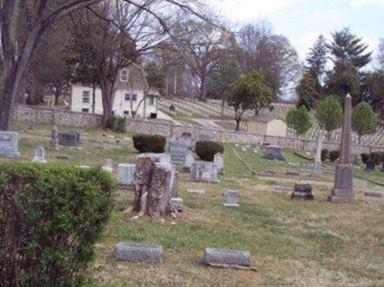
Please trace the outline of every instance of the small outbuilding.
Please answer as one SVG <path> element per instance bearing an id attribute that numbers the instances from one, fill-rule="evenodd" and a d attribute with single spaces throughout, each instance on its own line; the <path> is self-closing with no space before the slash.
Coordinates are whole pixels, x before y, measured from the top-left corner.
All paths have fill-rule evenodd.
<path id="1" fill-rule="evenodd" d="M 247 124 L 248 132 L 253 133 L 269 136 L 287 137 L 287 133 L 288 129 L 287 123 L 281 119 L 275 116 L 271 115 L 258 115 L 248 120 Z"/>

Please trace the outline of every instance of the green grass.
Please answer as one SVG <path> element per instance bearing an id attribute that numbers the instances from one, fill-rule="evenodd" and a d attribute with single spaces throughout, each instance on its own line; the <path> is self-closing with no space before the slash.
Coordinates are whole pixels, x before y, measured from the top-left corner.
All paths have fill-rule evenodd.
<path id="1" fill-rule="evenodd" d="M 115 207 L 102 239 L 96 246 L 95 262 L 90 265 L 87 286 L 218 286 L 312 286 L 384 286 L 384 206 L 382 200 L 366 200 L 360 190 L 356 190 L 359 201 L 357 205 L 331 205 L 326 200 L 332 186 L 333 174 L 326 174 L 321 182 L 314 183 L 315 202 L 301 202 L 291 201 L 288 193 L 276 192 L 273 186 L 282 184 L 293 186 L 296 180 L 278 178 L 263 179 L 254 177 L 236 157 L 230 146 L 225 145 L 225 173 L 219 184 L 188 182 L 185 174 L 181 174 L 179 191 L 185 205 L 185 211 L 174 225 L 168 216 L 163 222 L 155 222 L 146 217 L 131 221 L 132 215 L 129 211 L 134 199 L 131 191 L 120 191 L 116 199 Z M 56 152 L 49 150 L 50 126 L 37 126 L 34 131 L 24 131 L 25 127 L 18 122 L 17 127 L 22 136 L 20 144 L 22 155 L 21 161 L 29 161 L 33 156 L 33 151 L 39 144 L 47 147 L 48 161 L 58 161 L 55 156 L 65 154 L 71 158 L 66 164 L 83 164 L 100 165 L 105 158 L 112 158 L 116 163 L 133 162 L 136 154 L 128 135 L 117 135 L 121 143 L 102 130 L 83 130 L 82 148 L 63 148 Z M 161 265 L 116 262 L 113 258 L 114 247 L 119 241 L 161 244 L 165 251 L 165 263 Z M 252 255 L 252 265 L 257 271 L 206 268 L 202 263 L 204 247 L 249 250 Z M 278 174 L 294 169 L 286 163 L 263 162 L 258 154 L 251 152 L 243 153 L 237 149 L 243 159 L 256 170 L 275 170 Z M 228 188 L 238 189 L 240 193 L 240 209 L 223 208 L 223 191 Z M 293 150 L 287 149 L 285 153 L 288 161 L 298 165 L 305 160 L 295 155 Z M 206 195 L 200 198 L 186 193 L 189 188 L 206 189 Z M 358 175 L 380 179 L 380 173 L 368 173 L 361 170 Z M 104 149 L 94 148 L 95 140 L 104 141 Z M 331 165 L 327 168 L 332 171 Z"/>

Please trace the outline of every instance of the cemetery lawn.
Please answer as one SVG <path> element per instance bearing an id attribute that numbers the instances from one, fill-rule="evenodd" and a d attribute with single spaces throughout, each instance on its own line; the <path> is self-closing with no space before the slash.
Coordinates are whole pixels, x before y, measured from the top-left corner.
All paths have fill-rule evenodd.
<path id="1" fill-rule="evenodd" d="M 133 199 L 132 192 L 120 190 L 116 196 L 116 204 L 102 239 L 97 243 L 95 261 L 90 265 L 87 286 L 259 286 L 291 286 L 295 287 L 338 286 L 384 286 L 384 201 L 380 199 L 367 199 L 361 189 L 355 189 L 359 202 L 355 205 L 334 205 L 327 202 L 327 196 L 332 186 L 333 174 L 326 174 L 322 180 L 313 182 L 315 201 L 311 202 L 291 201 L 289 191 L 276 190 L 276 186 L 293 187 L 295 182 L 311 182 L 310 178 L 283 178 L 278 175 L 288 170 L 305 169 L 304 160 L 296 156 L 291 149 L 284 152 L 293 165 L 260 161 L 260 156 L 252 151 L 242 152 L 234 148 L 248 164 L 258 171 L 269 170 L 278 172 L 275 177 L 255 177 L 235 155 L 231 147 L 226 144 L 225 157 L 225 174 L 218 185 L 186 182 L 186 175 L 181 172 L 179 194 L 184 200 L 185 210 L 175 224 L 167 217 L 164 222 L 154 222 L 147 218 L 131 220 L 132 215 L 129 211 Z M 25 131 L 26 124 L 17 124 L 16 128 L 22 135 L 20 146 L 22 154 L 21 161 L 29 161 L 33 156 L 33 151 L 39 144 L 47 148 L 48 161 L 66 164 L 91 165 L 102 165 L 103 159 L 110 158 L 116 163 L 133 162 L 136 154 L 128 134 L 117 135 L 115 139 L 111 133 L 98 130 L 82 130 L 83 144 L 78 148 L 63 148 L 57 152 L 49 151 L 50 126 L 37 126 L 34 131 Z M 114 245 L 122 241 L 161 244 L 165 251 L 165 263 L 161 265 L 121 263 L 113 259 Z M 251 251 L 253 270 L 214 269 L 202 265 L 204 247 L 244 250 Z M 223 207 L 223 191 L 230 188 L 240 191 L 240 209 L 228 209 Z M 206 189 L 206 195 L 200 198 L 186 193 L 189 188 Z M 359 176 L 367 178 L 380 176 L 359 170 Z M 69 157 L 68 161 L 57 160 L 56 155 L 65 155 Z"/>

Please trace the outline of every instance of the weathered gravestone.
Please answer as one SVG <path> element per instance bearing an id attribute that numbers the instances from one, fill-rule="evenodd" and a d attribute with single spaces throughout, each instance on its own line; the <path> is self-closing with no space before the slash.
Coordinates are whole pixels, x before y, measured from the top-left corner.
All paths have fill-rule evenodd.
<path id="1" fill-rule="evenodd" d="M 171 155 L 171 162 L 172 164 L 183 165 L 185 161 L 185 158 L 188 152 L 188 146 L 183 142 L 178 140 L 172 139 L 169 144 L 170 145 L 169 147 Z"/>
<path id="2" fill-rule="evenodd" d="M 204 263 L 209 266 L 221 268 L 225 268 L 248 267 L 251 265 L 251 257 L 250 252 L 246 251 L 226 250 L 209 248 L 205 248 L 204 255 Z"/>
<path id="3" fill-rule="evenodd" d="M 75 146 L 80 144 L 80 133 L 78 132 L 71 132 L 69 133 L 58 133 L 58 137 L 59 145 L 66 146 Z"/>
<path id="4" fill-rule="evenodd" d="M 376 165 L 375 161 L 371 158 L 369 158 L 366 163 L 366 171 L 375 171 Z"/>
<path id="5" fill-rule="evenodd" d="M 239 195 L 237 190 L 225 190 L 224 195 L 224 206 L 227 207 L 239 207 Z"/>
<path id="6" fill-rule="evenodd" d="M 132 262 L 137 263 L 141 262 L 152 263 L 164 263 L 164 252 L 162 246 L 155 245 L 151 245 L 132 243 L 125 243 L 121 242 L 116 245 L 115 256 L 116 260 L 121 261 Z"/>
<path id="7" fill-rule="evenodd" d="M 219 173 L 222 174 L 224 173 L 224 158 L 222 153 L 216 153 L 214 156 L 214 164 L 216 164 Z"/>
<path id="8" fill-rule="evenodd" d="M 210 162 L 194 162 L 192 165 L 190 175 L 190 180 L 206 182 L 211 183 L 217 183 L 219 182 L 218 175 L 218 169 L 216 165 L 214 163 Z"/>
<path id="9" fill-rule="evenodd" d="M 174 168 L 172 171 L 171 188 L 172 188 L 171 193 L 171 194 L 173 198 L 177 198 L 179 196 L 178 192 L 179 186 L 179 174 Z"/>
<path id="10" fill-rule="evenodd" d="M 185 157 L 184 165 L 183 166 L 183 170 L 186 172 L 190 172 L 192 164 L 194 163 L 195 159 L 195 157 L 192 152 L 188 152 Z"/>
<path id="11" fill-rule="evenodd" d="M 18 133 L 14 132 L 10 132 L 0 131 L 0 157 L 12 159 L 16 159 L 20 157 L 18 142 L 19 142 L 19 137 Z"/>
<path id="12" fill-rule="evenodd" d="M 45 149 L 43 147 L 39 147 L 35 150 L 34 155 L 34 157 L 32 161 L 38 163 L 47 163 L 47 162 L 45 154 Z"/>
<path id="13" fill-rule="evenodd" d="M 197 189 L 188 189 L 187 192 L 189 194 L 197 196 L 204 196 L 205 194 L 205 190 Z"/>
<path id="14" fill-rule="evenodd" d="M 162 214 L 164 214 L 172 197 L 172 174 L 174 170 L 171 164 L 166 164 L 158 162 L 156 156 L 145 154 L 136 157 L 136 168 L 134 176 L 135 192 L 134 205 L 133 210 L 140 215 L 147 214 L 153 218 L 159 219 Z"/>
<path id="15" fill-rule="evenodd" d="M 188 132 L 183 132 L 181 137 L 180 140 L 182 142 L 187 146 L 188 150 L 192 151 L 193 149 L 192 134 Z"/>
<path id="16" fill-rule="evenodd" d="M 377 198 L 381 198 L 383 197 L 383 193 L 379 191 L 371 190 L 367 190 L 369 191 L 365 191 L 364 194 L 367 197 Z"/>
<path id="17" fill-rule="evenodd" d="M 119 185 L 126 187 L 133 187 L 134 185 L 134 177 L 136 166 L 135 164 L 119 164 L 117 170 L 117 181 Z"/>
<path id="18" fill-rule="evenodd" d="M 314 199 L 314 197 L 312 193 L 312 185 L 308 184 L 295 184 L 294 190 L 292 194 L 291 193 L 291 198 L 293 199 L 312 200 Z"/>
<path id="19" fill-rule="evenodd" d="M 274 146 L 270 145 L 272 146 L 265 146 L 264 149 L 263 159 L 268 160 L 286 161 L 286 160 L 283 154 L 282 148 L 278 146 Z"/>
<path id="20" fill-rule="evenodd" d="M 201 141 L 212 141 L 214 140 L 214 136 L 213 138 L 212 134 L 208 133 L 201 133 L 198 135 L 198 139 L 199 143 Z"/>

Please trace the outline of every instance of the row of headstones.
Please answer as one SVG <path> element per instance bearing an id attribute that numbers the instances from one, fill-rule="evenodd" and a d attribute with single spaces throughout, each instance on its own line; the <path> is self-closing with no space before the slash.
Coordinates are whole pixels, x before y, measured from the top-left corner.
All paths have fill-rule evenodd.
<path id="1" fill-rule="evenodd" d="M 21 155 L 19 151 L 19 133 L 15 132 L 0 131 L 0 157 L 4 158 L 15 159 L 19 158 Z M 52 132 L 51 139 L 51 145 L 54 150 L 58 150 L 60 145 L 67 146 L 74 146 L 80 143 L 80 132 L 59 133 L 57 127 L 55 127 Z M 40 162 L 46 162 L 45 156 L 45 152 L 43 148 L 39 147 L 35 152 L 35 157 L 33 161 Z"/>
<path id="2" fill-rule="evenodd" d="M 133 243 L 127 243 L 119 242 L 115 248 L 115 260 L 120 261 L 138 263 L 144 262 L 145 263 L 165 263 L 163 246 L 157 245 L 152 245 Z M 248 267 L 251 265 L 251 255 L 249 251 L 228 250 L 209 248 L 205 248 L 204 253 L 204 263 L 209 266 L 221 268 Z"/>

